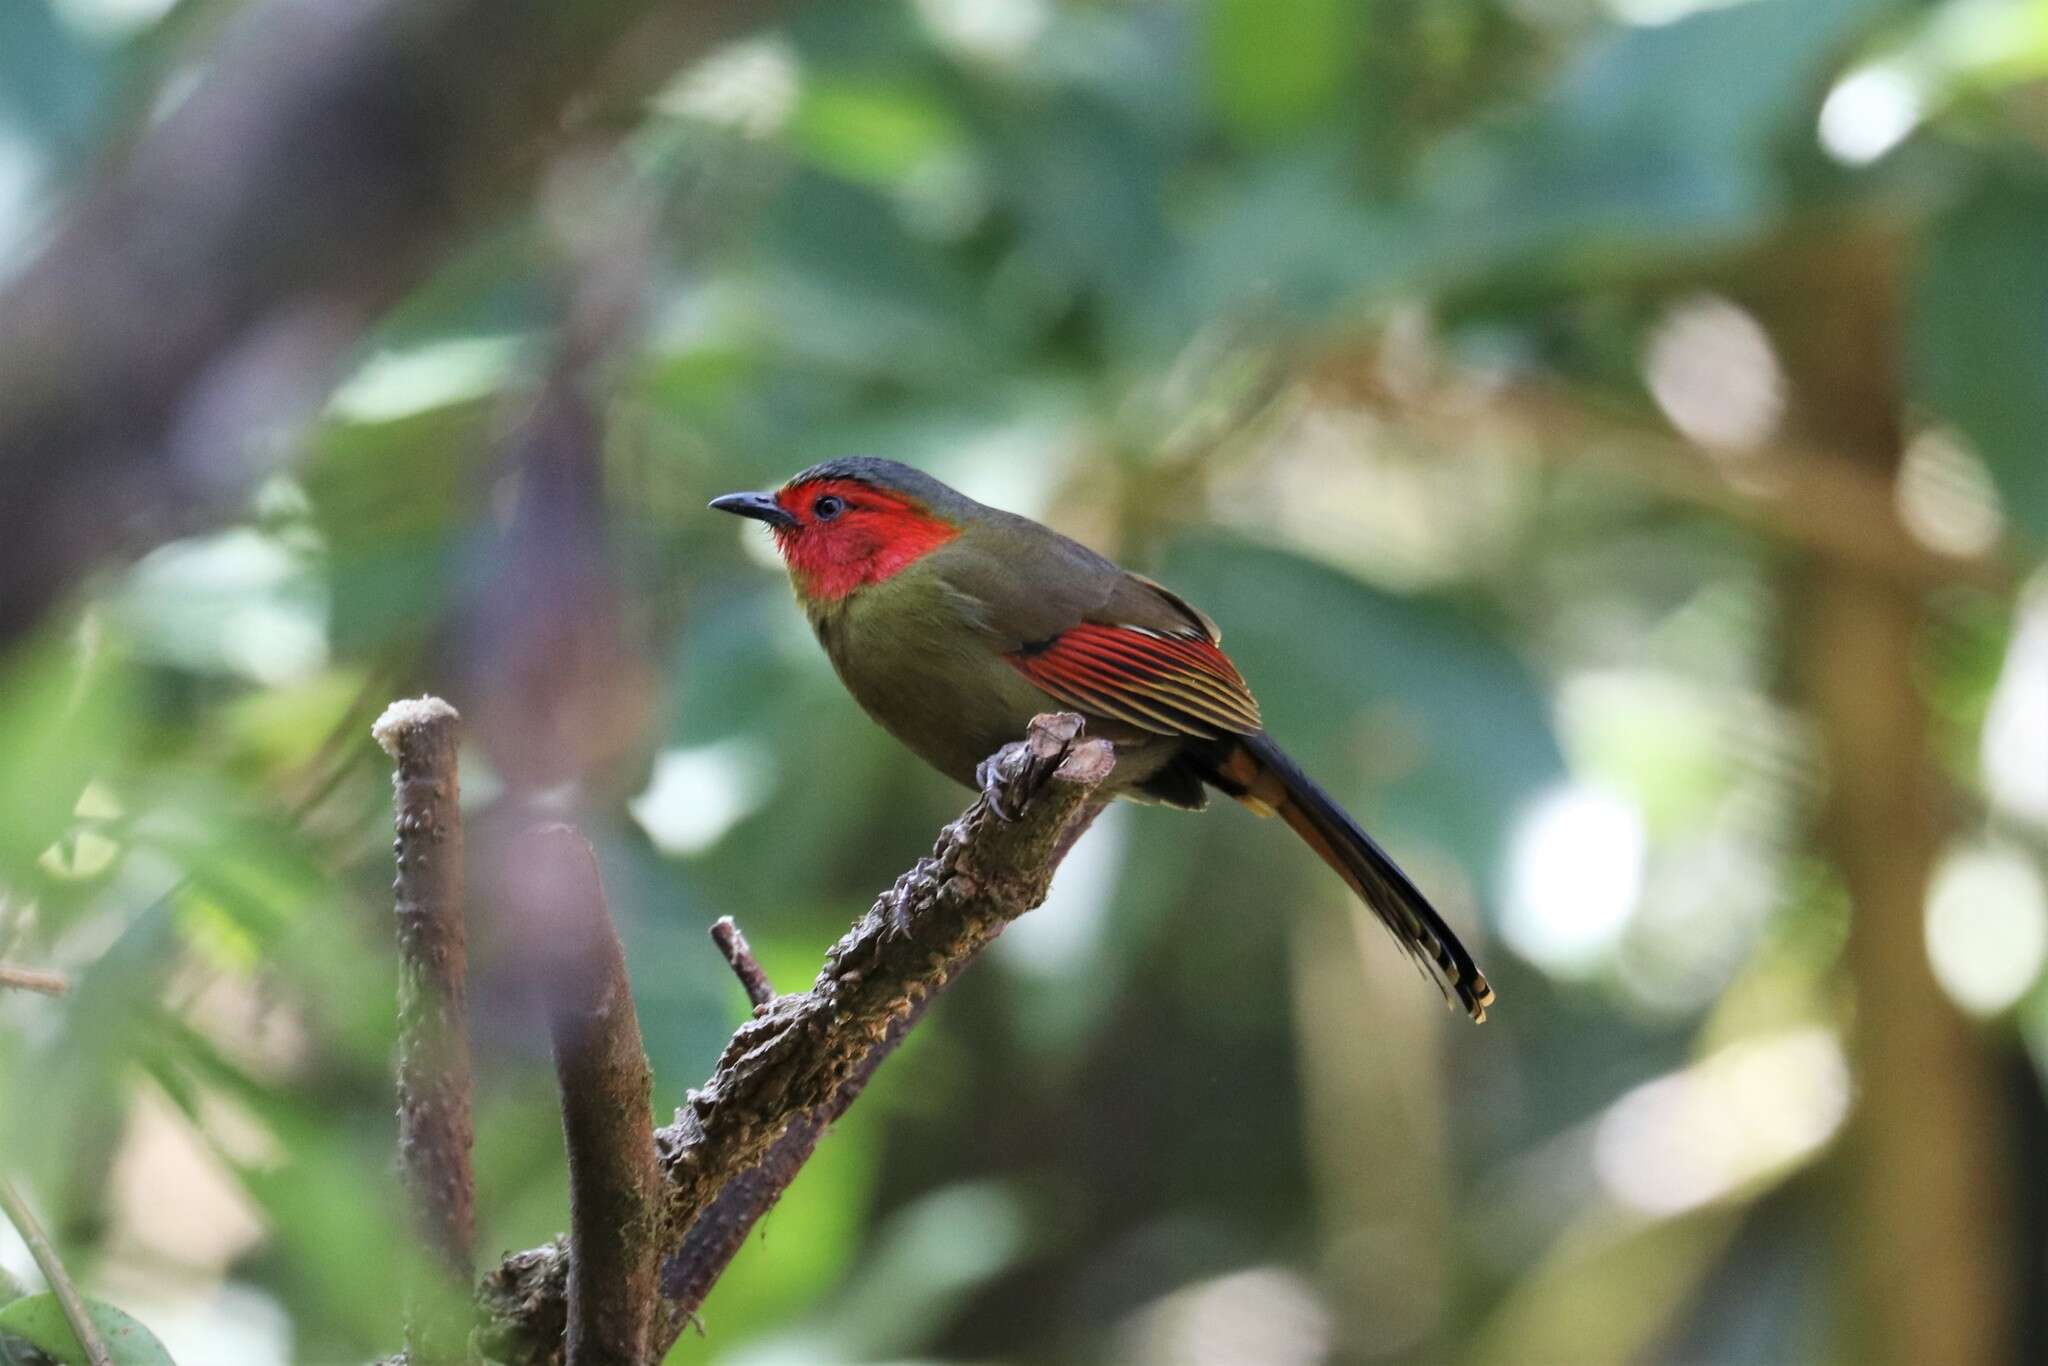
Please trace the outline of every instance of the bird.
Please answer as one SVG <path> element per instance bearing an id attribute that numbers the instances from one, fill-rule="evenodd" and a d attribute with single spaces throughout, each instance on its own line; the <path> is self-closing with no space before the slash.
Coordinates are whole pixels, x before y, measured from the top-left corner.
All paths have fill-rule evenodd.
<path id="1" fill-rule="evenodd" d="M 1116 763 L 1101 791 L 1112 797 L 1201 811 L 1212 789 L 1284 822 L 1370 908 L 1399 944 L 1475 1022 L 1484 1021 L 1495 994 L 1472 956 L 1428 900 L 1378 843 L 1267 734 L 1251 688 L 1221 647 L 1221 632 L 1208 616 L 1168 588 L 1031 519 L 982 504 L 924 472 L 887 458 L 851 457 L 816 463 L 771 491 L 726 494 L 708 507 L 767 524 L 801 608 L 847 691 L 873 720 L 941 774 L 978 789 L 985 759 L 1024 734 L 1033 716 L 1052 710 L 1079 713 L 1089 734 L 1110 740 Z"/>

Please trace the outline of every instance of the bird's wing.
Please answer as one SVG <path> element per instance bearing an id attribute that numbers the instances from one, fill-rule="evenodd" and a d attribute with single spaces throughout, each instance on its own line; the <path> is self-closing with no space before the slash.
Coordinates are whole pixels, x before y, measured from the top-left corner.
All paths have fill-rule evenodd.
<path id="1" fill-rule="evenodd" d="M 1084 621 L 1043 642 L 1029 644 L 1004 658 L 1046 693 L 1085 712 L 1110 717 L 1151 733 L 1206 738 L 1258 732 L 1262 726 L 1257 704 L 1240 674 L 1215 643 L 1197 630 L 1169 633 L 1129 624 Z"/>
<path id="2" fill-rule="evenodd" d="M 1221 645 L 1221 631 L 1212 619 L 1177 594 L 1146 576 L 1129 571 L 1120 571 L 1121 581 L 1111 595 L 1100 618 L 1124 621 L 1178 634 L 1198 635 L 1212 645 Z"/>
<path id="3" fill-rule="evenodd" d="M 1116 565 L 1081 544 L 1026 519 L 990 509 L 975 534 L 961 536 L 933 551 L 928 559 L 934 573 L 957 595 L 972 606 L 972 616 L 993 650 L 1001 654 L 1048 639 L 1085 620 L 1109 603 L 1126 575 Z"/>
<path id="4" fill-rule="evenodd" d="M 1062 704 L 1154 734 L 1208 738 L 1260 730 L 1259 709 L 1241 675 L 1219 648 L 1219 633 L 1207 616 L 1149 578 L 1127 572 L 1082 545 L 1036 524 L 992 514 L 1012 523 L 1002 540 L 960 538 L 933 554 L 951 588 L 973 603 L 996 651 L 1015 669 Z M 985 546 L 1000 543 L 1000 558 Z"/>

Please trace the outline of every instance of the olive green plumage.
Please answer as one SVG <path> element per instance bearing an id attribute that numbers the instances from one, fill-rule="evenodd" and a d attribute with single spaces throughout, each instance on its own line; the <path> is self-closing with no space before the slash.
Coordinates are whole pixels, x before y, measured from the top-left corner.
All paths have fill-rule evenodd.
<path id="1" fill-rule="evenodd" d="M 795 477 L 775 494 L 729 494 L 712 505 L 771 524 L 806 615 L 849 693 L 874 720 L 939 771 L 971 787 L 983 760 L 1024 733 L 1033 715 L 1054 710 L 1079 711 L 1092 733 L 1114 743 L 1118 764 L 1105 789 L 1112 795 L 1199 810 L 1212 787 L 1285 822 L 1366 901 L 1399 940 L 1479 1020 L 1494 996 L 1469 954 L 1424 897 L 1376 843 L 1265 734 L 1251 692 L 1223 653 L 1216 624 L 1174 593 L 1036 522 L 977 502 L 920 471 L 887 460 L 828 461 Z"/>
<path id="2" fill-rule="evenodd" d="M 1015 515 L 974 505 L 962 534 L 891 577 L 835 602 L 802 601 L 803 609 L 850 694 L 879 724 L 943 774 L 974 787 L 979 763 L 1003 745 L 1020 737 L 1034 715 L 1064 706 L 1003 659 L 1084 621 L 1127 624 L 1167 631 L 1200 624 L 1198 613 L 1077 543 Z M 1091 732 L 1116 742 L 1120 761 L 1106 788 L 1135 794 L 1178 749 L 1178 742 L 1100 715 L 1091 719 Z M 1186 804 L 1201 805 L 1200 787 L 1185 791 Z"/>

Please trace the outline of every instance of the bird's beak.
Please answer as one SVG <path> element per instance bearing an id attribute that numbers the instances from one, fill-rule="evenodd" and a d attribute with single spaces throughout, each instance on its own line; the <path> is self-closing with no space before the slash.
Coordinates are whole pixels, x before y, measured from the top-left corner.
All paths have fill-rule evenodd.
<path id="1" fill-rule="evenodd" d="M 753 492 L 727 494 L 709 501 L 710 508 L 765 522 L 776 528 L 793 528 L 798 525 L 797 519 L 779 505 L 772 494 Z"/>

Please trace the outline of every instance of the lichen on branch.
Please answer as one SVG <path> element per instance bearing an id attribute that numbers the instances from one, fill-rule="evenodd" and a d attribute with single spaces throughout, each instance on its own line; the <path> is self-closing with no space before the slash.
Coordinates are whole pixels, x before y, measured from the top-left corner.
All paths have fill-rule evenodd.
<path id="1" fill-rule="evenodd" d="M 434 696 L 394 702 L 372 727 L 373 736 L 395 762 L 394 916 L 399 958 L 397 1079 L 400 1169 L 418 1229 L 446 1283 L 415 1285 L 408 1315 L 408 1341 L 418 1354 L 451 1355 L 462 1336 L 447 1310 L 473 1277 L 474 1214 L 472 1080 L 465 997 L 467 954 L 464 915 L 464 861 L 457 754 L 460 719 L 453 706 Z"/>

